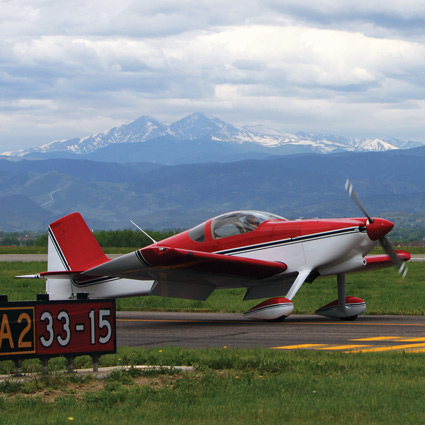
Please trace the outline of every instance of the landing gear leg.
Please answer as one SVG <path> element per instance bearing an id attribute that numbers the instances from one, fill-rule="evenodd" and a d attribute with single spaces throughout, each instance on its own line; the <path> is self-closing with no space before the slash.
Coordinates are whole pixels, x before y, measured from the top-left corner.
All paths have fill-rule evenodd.
<path id="1" fill-rule="evenodd" d="M 351 321 L 355 320 L 358 316 L 359 315 L 354 315 L 348 316 L 348 314 L 346 306 L 346 277 L 345 273 L 342 273 L 337 275 L 338 293 L 338 309 L 340 310 L 341 314 L 340 320 L 347 321 Z"/>
<path id="2" fill-rule="evenodd" d="M 345 311 L 346 295 L 346 277 L 345 273 L 343 273 L 337 275 L 338 295 L 338 306 L 341 311 Z"/>
<path id="3" fill-rule="evenodd" d="M 346 297 L 346 277 L 345 273 L 337 274 L 338 294 L 338 299 L 331 303 L 317 310 L 316 309 L 316 314 L 322 315 L 327 317 L 336 318 L 346 321 L 351 321 L 356 319 L 358 315 L 363 313 L 366 308 L 366 304 L 362 299 L 354 297 Z"/>

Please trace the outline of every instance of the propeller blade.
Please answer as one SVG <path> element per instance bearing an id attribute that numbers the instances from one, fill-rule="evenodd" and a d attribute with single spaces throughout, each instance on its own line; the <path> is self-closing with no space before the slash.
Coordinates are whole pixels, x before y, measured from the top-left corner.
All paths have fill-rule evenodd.
<path id="1" fill-rule="evenodd" d="M 359 199 L 355 191 L 354 191 L 352 183 L 347 179 L 345 184 L 345 188 L 349 195 L 356 203 L 365 216 L 369 219 L 369 223 L 373 223 L 373 219 L 368 213 Z"/>
<path id="2" fill-rule="evenodd" d="M 393 263 L 398 270 L 398 273 L 404 278 L 407 273 L 407 267 L 403 260 L 400 259 L 397 254 L 395 249 L 387 237 L 383 236 L 384 237 L 379 238 L 379 242 L 384 250 L 391 259 Z M 349 195 L 356 203 L 360 209 L 368 219 L 370 224 L 374 222 L 373 218 L 368 214 L 368 213 L 359 199 L 353 188 L 352 183 L 347 178 L 345 188 Z"/>
<path id="3" fill-rule="evenodd" d="M 391 259 L 393 263 L 396 267 L 398 269 L 398 273 L 404 278 L 407 274 L 408 269 L 404 261 L 399 258 L 394 247 L 387 237 L 383 236 L 385 237 L 380 238 L 379 241 L 384 250 Z"/>

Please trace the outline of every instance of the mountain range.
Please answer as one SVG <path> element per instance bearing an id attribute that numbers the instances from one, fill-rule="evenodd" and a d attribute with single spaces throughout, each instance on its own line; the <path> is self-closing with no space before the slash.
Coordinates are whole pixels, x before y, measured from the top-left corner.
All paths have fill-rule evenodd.
<path id="1" fill-rule="evenodd" d="M 75 210 L 81 212 L 91 228 L 100 229 L 128 228 L 130 218 L 145 229 L 164 229 L 187 228 L 220 213 L 240 209 L 254 209 L 270 211 L 291 219 L 301 218 L 357 216 L 362 215 L 344 191 L 345 178 L 350 178 L 370 214 L 391 219 L 398 223 L 425 226 L 425 146 L 412 149 L 400 149 L 381 152 L 340 152 L 328 154 L 297 154 L 229 162 L 216 162 L 170 165 L 147 162 L 112 163 L 81 159 L 9 160 L 0 158 L 0 231 L 43 230 L 52 221 Z M 180 127 L 172 127 L 175 134 Z"/>
<path id="2" fill-rule="evenodd" d="M 199 113 L 194 113 L 168 125 L 160 122 L 146 114 L 131 122 L 111 129 L 107 131 L 90 135 L 84 137 L 53 141 L 44 145 L 25 150 L 3 152 L 0 157 L 11 159 L 36 159 L 59 158 L 89 159 L 95 161 L 118 162 L 155 162 L 169 165 L 174 164 L 216 162 L 230 162 L 248 159 L 262 159 L 278 155 L 317 153 L 326 154 L 340 152 L 359 152 L 382 151 L 420 147 L 422 143 L 391 138 L 373 139 L 348 138 L 332 135 L 317 135 L 302 133 L 292 134 L 258 125 L 237 127 L 216 118 L 209 118 Z"/>

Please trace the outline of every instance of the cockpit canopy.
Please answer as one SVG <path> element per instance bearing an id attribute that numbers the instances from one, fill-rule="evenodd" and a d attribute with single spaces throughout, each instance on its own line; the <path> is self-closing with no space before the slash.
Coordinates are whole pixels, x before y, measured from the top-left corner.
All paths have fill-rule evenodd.
<path id="1" fill-rule="evenodd" d="M 263 222 L 274 219 L 287 220 L 280 216 L 266 212 L 250 210 L 246 210 L 242 211 L 236 211 L 220 215 L 212 219 L 211 224 L 211 234 L 213 239 L 218 239 L 236 235 L 253 231 Z M 205 223 L 203 223 L 189 230 L 189 235 L 191 239 L 197 242 L 203 242 L 205 239 Z"/>

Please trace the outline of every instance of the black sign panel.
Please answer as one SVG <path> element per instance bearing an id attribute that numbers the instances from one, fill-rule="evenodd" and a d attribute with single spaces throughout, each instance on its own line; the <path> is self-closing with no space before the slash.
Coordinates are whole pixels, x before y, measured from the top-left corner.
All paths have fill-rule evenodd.
<path id="1" fill-rule="evenodd" d="M 115 300 L 78 300 L 76 301 L 59 301 L 13 302 L 0 304 L 0 360 L 29 357 L 116 353 L 116 323 Z"/>
<path id="2" fill-rule="evenodd" d="M 35 327 L 35 306 L 30 307 L 0 307 L 0 360 L 4 355 L 19 354 L 32 354 L 36 352 Z"/>

